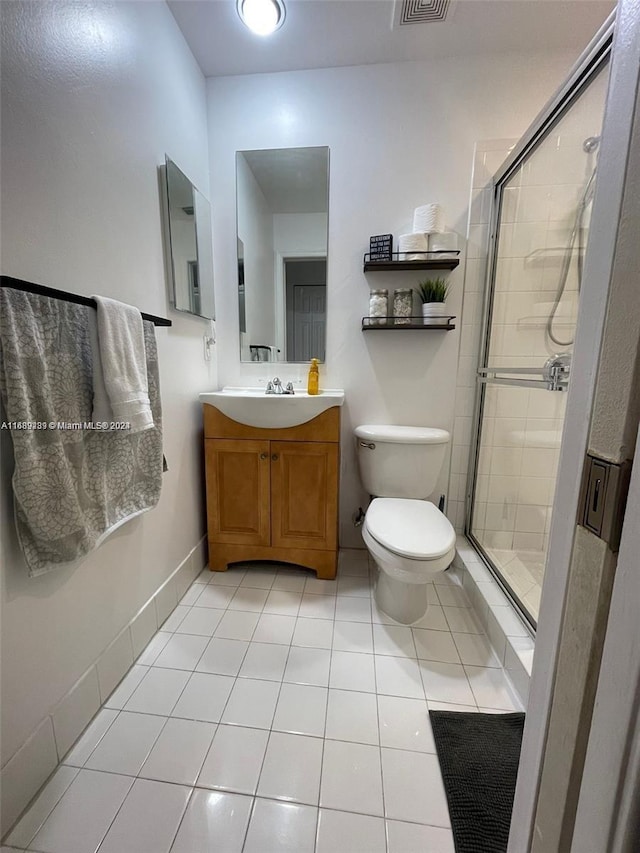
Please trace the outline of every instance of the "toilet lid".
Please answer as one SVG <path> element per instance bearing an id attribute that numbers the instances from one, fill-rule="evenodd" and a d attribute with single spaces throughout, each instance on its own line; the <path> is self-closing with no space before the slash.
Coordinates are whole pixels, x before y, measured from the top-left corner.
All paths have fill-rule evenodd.
<path id="1" fill-rule="evenodd" d="M 448 444 L 451 435 L 445 430 L 427 427 L 381 425 L 374 425 L 366 424 L 355 427 L 354 433 L 357 437 L 368 441 L 407 444 Z"/>
<path id="2" fill-rule="evenodd" d="M 382 546 L 399 555 L 415 559 L 429 560 L 443 556 L 455 546 L 456 536 L 454 528 L 441 511 L 431 502 L 413 499 L 389 498 L 377 498 L 372 501 L 366 513 L 365 523 L 369 533 Z"/>

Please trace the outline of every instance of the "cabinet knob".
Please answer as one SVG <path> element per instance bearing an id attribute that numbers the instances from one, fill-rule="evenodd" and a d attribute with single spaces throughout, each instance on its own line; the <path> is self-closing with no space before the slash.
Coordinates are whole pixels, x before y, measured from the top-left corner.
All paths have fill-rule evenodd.
<path id="1" fill-rule="evenodd" d="M 262 460 L 264 460 L 268 458 L 268 453 L 264 453 L 264 452 L 260 454 L 259 458 Z"/>
<path id="2" fill-rule="evenodd" d="M 278 454 L 273 453 L 271 459 L 272 457 L 272 461 L 277 461 L 279 457 Z"/>

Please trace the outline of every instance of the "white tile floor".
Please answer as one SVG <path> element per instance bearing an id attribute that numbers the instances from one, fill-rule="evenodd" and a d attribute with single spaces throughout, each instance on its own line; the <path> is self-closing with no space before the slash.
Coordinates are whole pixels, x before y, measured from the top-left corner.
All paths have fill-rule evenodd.
<path id="1" fill-rule="evenodd" d="M 276 567 L 235 568 L 225 573 L 202 573 L 7 839 L 5 848 L 50 853 L 287 853 L 452 853 L 453 845 L 445 797 L 428 715 L 428 708 L 499 711 L 521 708 L 454 575 L 441 575 L 430 592 L 430 609 L 418 627 L 400 626 L 378 611 L 373 600 L 366 552 L 342 552 L 338 581 L 318 581 L 310 572 Z"/>

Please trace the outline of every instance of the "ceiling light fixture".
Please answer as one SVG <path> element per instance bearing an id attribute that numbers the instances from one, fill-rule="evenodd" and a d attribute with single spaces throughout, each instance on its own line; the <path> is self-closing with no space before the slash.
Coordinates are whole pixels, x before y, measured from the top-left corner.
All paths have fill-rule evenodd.
<path id="1" fill-rule="evenodd" d="M 285 18 L 285 7 L 282 0 L 237 0 L 237 8 L 238 14 L 243 23 L 254 33 L 263 36 L 269 35 L 281 27 Z"/>

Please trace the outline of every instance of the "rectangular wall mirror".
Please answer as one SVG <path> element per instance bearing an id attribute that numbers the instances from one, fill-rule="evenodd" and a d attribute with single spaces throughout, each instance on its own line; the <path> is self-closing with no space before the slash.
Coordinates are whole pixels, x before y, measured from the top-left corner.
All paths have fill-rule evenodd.
<path id="1" fill-rule="evenodd" d="M 242 361 L 308 362 L 312 357 L 325 361 L 328 226 L 329 150 L 326 146 L 236 152 L 238 273 L 240 357 Z"/>
<path id="2" fill-rule="evenodd" d="M 211 209 L 209 203 L 170 158 L 166 157 L 166 163 L 162 169 L 165 222 L 166 265 L 168 273 L 171 304 L 178 310 L 197 315 L 209 319 L 215 319 Z"/>

